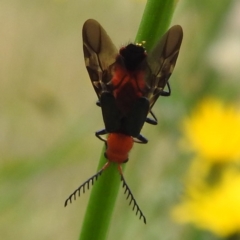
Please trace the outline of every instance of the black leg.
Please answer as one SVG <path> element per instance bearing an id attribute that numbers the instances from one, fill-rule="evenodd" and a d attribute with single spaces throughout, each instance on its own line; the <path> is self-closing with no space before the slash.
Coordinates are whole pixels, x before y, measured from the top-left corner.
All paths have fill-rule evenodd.
<path id="1" fill-rule="evenodd" d="M 103 130 L 98 130 L 100 131 L 95 132 L 95 136 L 100 139 L 100 140 L 105 142 L 106 144 L 106 139 L 102 138 L 101 135 L 104 135 L 108 133 L 106 130 L 107 129 L 101 129 Z"/>
<path id="2" fill-rule="evenodd" d="M 151 114 L 152 118 L 148 118 L 148 116 L 145 121 L 146 122 L 153 125 L 157 125 L 158 123 L 158 121 L 155 115 L 152 111 L 148 112 Z M 166 87 L 167 85 L 167 91 L 164 91 L 163 89 L 162 93 L 161 91 L 159 95 L 165 97 L 167 97 L 171 95 L 171 90 L 170 85 L 167 81 Z"/>
<path id="3" fill-rule="evenodd" d="M 152 111 L 149 112 L 153 118 L 149 118 L 147 117 L 145 121 L 146 122 L 153 125 L 157 125 L 158 123 L 158 121 L 155 115 Z"/>
<path id="4" fill-rule="evenodd" d="M 164 91 L 164 89 L 160 94 L 160 96 L 165 96 L 166 97 L 171 95 L 171 90 L 170 85 L 167 81 L 166 87 L 167 86 L 168 91 Z"/>
<path id="5" fill-rule="evenodd" d="M 139 135 L 139 136 L 135 138 L 134 137 L 134 142 L 142 144 L 144 144 L 148 143 L 148 141 L 145 137 L 140 134 Z"/>

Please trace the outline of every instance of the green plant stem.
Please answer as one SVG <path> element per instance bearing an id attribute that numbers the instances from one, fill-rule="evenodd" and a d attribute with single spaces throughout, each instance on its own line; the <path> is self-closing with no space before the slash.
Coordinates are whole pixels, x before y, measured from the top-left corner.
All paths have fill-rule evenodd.
<path id="1" fill-rule="evenodd" d="M 120 175 L 117 169 L 117 164 L 112 163 L 102 174 L 99 178 L 94 184 L 89 201 L 86 212 L 84 221 L 82 226 L 82 230 L 79 239 L 84 240 L 91 239 L 102 240 L 107 239 L 107 235 L 114 207 L 118 192 L 120 183 Z M 98 167 L 98 171 L 102 168 L 107 161 L 102 154 Z M 105 146 L 104 149 L 105 152 Z"/>
<path id="2" fill-rule="evenodd" d="M 117 196 L 120 184 L 121 184 L 120 177 L 116 164 L 112 163 L 102 174 L 93 186 L 85 216 L 80 235 L 79 240 L 87 240 L 91 239 L 98 240 L 103 240 L 107 239 L 107 236 L 113 211 Z M 146 46 L 150 48 L 156 42 L 155 38 L 159 40 L 161 35 L 165 32 L 172 16 L 175 4 L 175 0 L 148 0 L 141 23 L 139 29 L 136 39 L 137 42 L 146 41 Z M 107 160 L 102 156 L 99 164 L 98 169 L 104 166 Z M 105 146 L 104 149 L 105 152 Z"/>
<path id="3" fill-rule="evenodd" d="M 175 0 L 148 0 L 143 14 L 142 20 L 139 27 L 137 35 L 135 41 L 137 42 L 146 41 L 145 45 L 144 45 L 147 50 L 149 50 L 154 47 L 157 42 L 166 31 L 169 26 L 177 1 Z"/>

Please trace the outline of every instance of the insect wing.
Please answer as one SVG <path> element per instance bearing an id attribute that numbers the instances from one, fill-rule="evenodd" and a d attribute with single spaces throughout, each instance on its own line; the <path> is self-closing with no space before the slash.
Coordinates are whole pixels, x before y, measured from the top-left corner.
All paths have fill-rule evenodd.
<path id="1" fill-rule="evenodd" d="M 113 73 L 113 66 L 115 62 L 118 51 L 112 42 L 110 38 L 100 24 L 96 20 L 90 19 L 84 23 L 82 31 L 83 43 L 83 49 L 86 67 L 92 83 L 98 97 L 100 100 L 101 93 L 108 90 L 107 83 L 111 81 Z"/>
<path id="2" fill-rule="evenodd" d="M 121 119 L 122 115 L 117 106 L 116 100 L 112 94 L 111 92 L 106 91 L 101 94 L 100 102 L 101 100 L 101 106 L 102 114 L 105 126 L 105 128 L 108 133 L 112 133 L 115 132 L 120 129 L 122 122 L 121 124 Z"/>
<path id="3" fill-rule="evenodd" d="M 151 73 L 146 79 L 147 84 L 150 88 L 148 98 L 150 102 L 150 109 L 152 108 L 157 99 L 161 94 L 169 79 L 172 73 L 176 63 L 178 56 L 183 36 L 183 32 L 181 26 L 175 25 L 168 30 L 161 39 L 154 49 L 149 53 L 148 58 L 148 63 L 151 69 Z"/>
<path id="4" fill-rule="evenodd" d="M 141 130 L 144 124 L 149 111 L 149 102 L 147 98 L 141 97 L 135 103 L 132 109 L 127 116 L 127 117 L 122 120 L 122 127 L 127 135 L 129 135 L 135 138 L 139 137 L 140 133 Z"/>

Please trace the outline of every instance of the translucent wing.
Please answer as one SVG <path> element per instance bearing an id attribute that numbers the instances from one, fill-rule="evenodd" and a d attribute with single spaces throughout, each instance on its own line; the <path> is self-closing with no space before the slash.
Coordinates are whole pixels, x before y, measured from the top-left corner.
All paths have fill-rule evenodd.
<path id="1" fill-rule="evenodd" d="M 112 78 L 113 70 L 113 66 L 115 62 L 118 52 L 107 33 L 97 21 L 92 19 L 89 19 L 84 23 L 82 31 L 83 43 L 83 49 L 86 67 L 92 83 L 95 90 L 100 99 L 101 92 L 107 90 L 107 84 Z"/>
<path id="2" fill-rule="evenodd" d="M 175 25 L 168 30 L 164 35 L 156 46 L 148 55 L 148 63 L 151 70 L 151 74 L 146 77 L 146 81 L 150 89 L 147 97 L 150 102 L 150 110 L 154 104 L 159 96 L 163 93 L 163 90 L 167 83 L 169 78 L 171 75 L 176 63 L 178 56 L 183 36 L 183 32 L 181 26 Z"/>

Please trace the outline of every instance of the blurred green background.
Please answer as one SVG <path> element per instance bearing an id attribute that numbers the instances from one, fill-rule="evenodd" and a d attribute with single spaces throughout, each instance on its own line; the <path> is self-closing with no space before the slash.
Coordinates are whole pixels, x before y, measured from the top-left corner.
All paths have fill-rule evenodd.
<path id="1" fill-rule="evenodd" d="M 0 31 L 0 153 L 0 238 L 6 240 L 18 239 L 53 240 L 78 239 L 80 228 L 88 201 L 89 192 L 84 195 L 71 205 L 64 209 L 64 201 L 75 188 L 95 173 L 103 144 L 93 134 L 103 127 L 100 109 L 95 105 L 97 98 L 89 80 L 83 59 L 81 29 L 86 19 L 93 18 L 99 21 L 111 37 L 116 46 L 121 46 L 134 40 L 145 5 L 145 1 L 135 0 L 110 1 L 84 0 L 79 1 L 53 0 L 48 1 L 10 0 L 2 0 L 0 11 L 1 26 Z M 169 213 L 174 204 L 178 202 L 183 190 L 182 179 L 190 161 L 189 156 L 178 146 L 181 139 L 181 121 L 204 96 L 216 96 L 227 101 L 239 103 L 240 43 L 240 1 L 179 0 L 172 24 L 180 24 L 184 30 L 184 38 L 177 65 L 171 78 L 172 94 L 171 98 L 161 98 L 154 107 L 154 111 L 160 122 L 157 126 L 145 125 L 142 133 L 150 140 L 147 145 L 135 145 L 126 168 L 125 177 L 148 221 L 146 226 L 138 220 L 126 201 L 122 188 L 120 190 L 109 234 L 109 239 L 198 239 L 218 239 L 209 233 L 198 230 L 190 226 L 179 225 L 172 220 Z"/>

